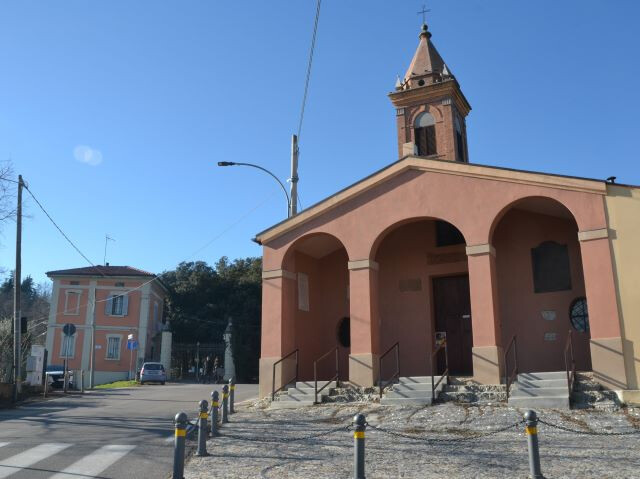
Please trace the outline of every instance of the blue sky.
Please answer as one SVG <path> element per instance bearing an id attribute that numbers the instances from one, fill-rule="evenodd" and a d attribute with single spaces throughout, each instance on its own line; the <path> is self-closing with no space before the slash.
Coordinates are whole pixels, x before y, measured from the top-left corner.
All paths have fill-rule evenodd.
<path id="1" fill-rule="evenodd" d="M 95 263 L 102 263 L 105 232 L 117 240 L 109 245 L 108 262 L 160 272 L 184 260 L 261 255 L 261 249 L 249 240 L 254 234 L 285 218 L 286 202 L 276 182 L 257 170 L 216 167 L 217 161 L 253 162 L 267 167 L 284 180 L 288 176 L 290 137 L 297 127 L 316 0 L 223 2 L 219 1 L 40 1 L 3 1 L 0 12 L 0 160 L 10 160 L 61 227 Z M 520 2 L 509 0 L 432 0 L 428 17 L 432 40 L 461 85 L 473 108 L 468 119 L 470 161 L 477 163 L 598 178 L 616 175 L 619 182 L 640 184 L 638 167 L 640 44 L 637 34 L 640 1 L 583 0 Z M 420 1 L 323 1 L 314 64 L 300 147 L 300 197 L 306 207 L 397 159 L 394 112 L 386 95 L 407 67 L 418 43 Z M 84 266 L 86 262 L 69 246 L 32 202 L 26 196 L 22 271 L 42 281 L 47 270 Z M 15 226 L 7 223 L 0 237 L 0 267 L 12 268 Z"/>

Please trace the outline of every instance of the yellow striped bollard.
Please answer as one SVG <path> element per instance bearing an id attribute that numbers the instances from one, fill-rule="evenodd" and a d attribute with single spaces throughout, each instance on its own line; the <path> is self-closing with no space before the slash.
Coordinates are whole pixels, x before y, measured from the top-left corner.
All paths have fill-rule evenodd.
<path id="1" fill-rule="evenodd" d="M 525 430 L 527 437 L 530 472 L 530 477 L 533 479 L 545 479 L 541 471 L 539 450 L 537 430 L 538 419 L 535 411 L 529 410 L 524 414 L 525 426 Z"/>
<path id="2" fill-rule="evenodd" d="M 222 410 L 222 423 L 228 423 L 228 398 L 229 394 L 228 392 L 229 390 L 228 385 L 225 384 L 222 389 L 223 393 Z"/>
<path id="3" fill-rule="evenodd" d="M 365 441 L 366 419 L 363 414 L 356 414 L 354 418 L 354 479 L 365 479 Z"/>
<path id="4" fill-rule="evenodd" d="M 233 377 L 229 379 L 229 413 L 231 414 L 235 413 L 234 406 L 235 384 Z"/>
<path id="5" fill-rule="evenodd" d="M 214 437 L 218 436 L 218 420 L 219 398 L 219 394 L 217 391 L 213 391 L 211 394 L 212 403 L 211 401 L 211 436 Z"/>
<path id="6" fill-rule="evenodd" d="M 188 417 L 185 412 L 180 412 L 175 417 L 175 434 L 174 457 L 173 472 L 172 479 L 184 479 L 185 442 L 186 440 L 186 430 L 188 422 Z"/>

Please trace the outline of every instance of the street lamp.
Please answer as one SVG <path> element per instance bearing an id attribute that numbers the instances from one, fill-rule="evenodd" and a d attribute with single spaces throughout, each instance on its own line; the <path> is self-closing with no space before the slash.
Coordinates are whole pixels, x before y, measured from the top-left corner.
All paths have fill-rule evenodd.
<path id="1" fill-rule="evenodd" d="M 231 166 L 246 166 L 256 168 L 268 174 L 278 182 L 284 193 L 286 197 L 287 203 L 287 217 L 292 217 L 291 205 L 291 201 L 288 193 L 285 186 L 278 177 L 268 170 L 258 165 L 248 163 L 234 162 L 225 161 L 221 161 L 217 163 L 220 167 Z"/>

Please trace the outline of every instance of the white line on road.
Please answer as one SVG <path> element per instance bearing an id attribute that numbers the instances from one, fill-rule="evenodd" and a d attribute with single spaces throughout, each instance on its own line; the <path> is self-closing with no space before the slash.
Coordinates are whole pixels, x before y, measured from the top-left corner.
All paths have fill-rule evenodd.
<path id="1" fill-rule="evenodd" d="M 137 446 L 129 445 L 107 445 L 84 457 L 51 478 L 52 479 L 88 479 L 93 478 L 98 475 L 133 450 Z"/>
<path id="2" fill-rule="evenodd" d="M 9 444 L 11 443 L 5 442 L 0 442 L 0 447 L 3 447 L 8 445 Z"/>
<path id="3" fill-rule="evenodd" d="M 51 443 L 45 443 L 32 448 L 24 452 L 11 457 L 1 462 L 0 463 L 0 479 L 8 477 L 19 471 L 45 459 L 71 446 L 71 444 Z"/>

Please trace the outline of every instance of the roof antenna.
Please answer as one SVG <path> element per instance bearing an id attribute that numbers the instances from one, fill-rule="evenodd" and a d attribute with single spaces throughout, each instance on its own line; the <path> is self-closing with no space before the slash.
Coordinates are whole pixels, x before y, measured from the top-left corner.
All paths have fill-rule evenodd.
<path id="1" fill-rule="evenodd" d="M 108 241 L 114 241 L 115 243 L 115 239 L 111 238 L 108 234 L 105 234 L 105 242 L 104 255 L 103 264 L 108 267 L 108 263 L 106 262 L 107 252 L 107 247 Z"/>
<path id="2" fill-rule="evenodd" d="M 611 176 L 606 179 L 606 182 L 611 184 L 615 184 L 616 176 Z"/>

